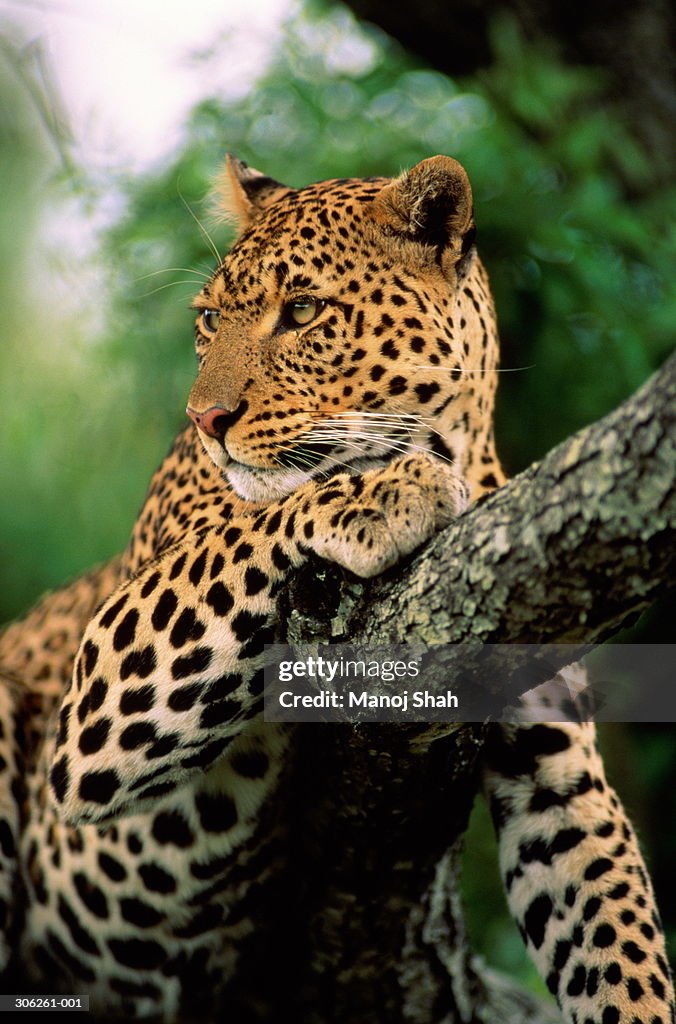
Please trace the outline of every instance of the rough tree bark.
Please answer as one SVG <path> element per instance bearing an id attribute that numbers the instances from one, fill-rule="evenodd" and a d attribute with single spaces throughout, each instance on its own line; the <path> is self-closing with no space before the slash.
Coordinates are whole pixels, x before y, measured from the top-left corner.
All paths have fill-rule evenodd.
<path id="1" fill-rule="evenodd" d="M 295 882 L 290 880 L 297 930 L 281 975 L 293 979 L 287 1002 L 305 1022 L 453 1024 L 461 1021 L 546 1022 L 557 1015 L 474 961 L 467 949 L 456 883 L 459 844 L 477 787 L 476 764 L 485 733 L 484 725 L 454 726 L 440 732 L 422 725 L 343 725 L 305 725 L 298 728 L 298 757 L 288 786 L 295 817 Z M 641 390 L 610 415 L 566 441 L 544 459 L 481 502 L 431 542 L 414 560 L 366 586 L 316 567 L 297 580 L 288 598 L 288 637 L 291 642 L 337 640 L 446 643 L 600 642 L 674 584 L 676 354 Z"/>

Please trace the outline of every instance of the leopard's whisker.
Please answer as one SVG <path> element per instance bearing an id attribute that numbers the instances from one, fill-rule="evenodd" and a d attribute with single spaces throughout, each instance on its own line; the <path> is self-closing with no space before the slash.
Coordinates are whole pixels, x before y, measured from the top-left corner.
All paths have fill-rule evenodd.
<path id="1" fill-rule="evenodd" d="M 518 367 L 496 368 L 483 370 L 477 369 L 473 370 L 453 367 L 429 365 L 416 365 L 413 369 L 447 373 L 465 377 L 476 376 L 486 376 L 495 373 L 504 373 L 521 372 L 536 368 L 536 364 L 531 364 L 526 366 Z"/>
<path id="2" fill-rule="evenodd" d="M 172 287 L 180 285 L 189 285 L 194 289 L 195 285 L 195 281 L 189 280 L 177 280 L 166 283 L 155 288 L 140 294 L 137 298 L 145 298 Z"/>
<path id="3" fill-rule="evenodd" d="M 286 447 L 279 450 L 286 453 L 296 460 L 296 465 L 292 468 L 313 470 L 317 467 L 313 462 L 292 447 Z M 331 466 L 320 472 L 320 476 L 326 474 L 336 465 L 342 466 L 349 469 L 351 464 L 335 458 Z M 273 457 L 280 467 L 280 469 L 288 469 L 289 467 L 283 465 L 277 457 L 273 455 Z"/>
<path id="4" fill-rule="evenodd" d="M 371 453 L 369 448 L 365 448 L 357 442 L 363 439 L 343 434 L 337 435 L 332 435 L 328 433 L 317 434 L 311 431 L 296 438 L 296 444 L 311 443 L 321 445 L 325 445 L 329 448 L 334 448 L 337 443 L 343 446 L 356 450 L 358 455 L 368 457 Z M 303 454 L 293 445 L 278 445 L 278 450 L 285 452 L 293 458 L 297 464 L 302 460 L 310 468 L 314 468 L 315 464 L 308 460 L 303 458 Z M 341 466 L 347 469 L 352 469 L 352 463 L 339 459 L 334 452 L 328 452 L 328 456 L 332 459 L 332 467 Z"/>
<path id="5" fill-rule="evenodd" d="M 355 410 L 344 410 L 332 413 L 332 418 L 349 417 L 364 417 L 390 419 L 415 419 L 419 418 L 419 414 L 411 413 L 398 413 L 391 411 L 384 413 L 374 411 L 354 409 Z"/>
<path id="6" fill-rule="evenodd" d="M 421 425 L 424 429 L 433 433 L 442 440 L 446 440 L 445 434 L 438 429 L 435 424 L 431 415 L 423 413 L 415 414 L 420 421 Z"/>
<path id="7" fill-rule="evenodd" d="M 395 412 L 381 414 L 355 410 L 335 413 L 328 418 L 320 422 L 317 426 L 340 424 L 341 419 L 345 418 L 346 425 L 350 423 L 349 416 L 356 420 L 366 416 L 373 421 L 374 425 L 385 425 L 400 426 L 406 429 L 426 426 L 431 422 L 431 418 L 422 414 L 404 413 L 399 414 Z"/>
<path id="8" fill-rule="evenodd" d="M 211 275 L 203 271 L 199 271 L 191 268 L 183 267 L 171 267 L 157 270 L 139 276 L 135 278 L 135 281 L 141 281 L 162 274 L 181 272 L 189 273 L 201 278 L 206 281 L 210 280 Z"/>
<path id="9" fill-rule="evenodd" d="M 362 441 L 369 445 L 377 444 L 389 451 L 394 451 L 404 455 L 414 451 L 430 454 L 429 449 L 422 445 L 414 442 L 410 439 L 396 439 L 391 437 L 363 432 L 355 432 L 350 435 L 350 440 Z M 312 443 L 332 445 L 338 440 L 344 443 L 349 443 L 348 439 L 329 434 L 323 435 L 313 433 L 309 435 L 304 435 L 303 439 Z M 455 465 L 457 461 L 448 456 L 435 452 L 434 457 L 451 465 Z M 366 456 L 376 454 L 372 448 L 364 449 L 358 448 Z"/>
<path id="10" fill-rule="evenodd" d="M 223 262 L 222 258 L 210 234 L 190 206 L 181 192 L 179 183 L 177 181 L 177 192 L 181 201 L 186 209 L 197 225 L 219 265 Z"/>
<path id="11" fill-rule="evenodd" d="M 434 425 L 431 417 L 421 413 L 400 413 L 392 412 L 384 413 L 355 410 L 346 410 L 341 412 L 333 413 L 331 417 L 314 425 L 312 429 L 317 430 L 334 425 L 334 420 L 336 426 L 344 426 L 339 420 L 345 417 L 348 425 L 350 417 L 357 419 L 363 416 L 368 416 L 378 425 L 398 427 L 410 431 L 412 428 L 434 434 L 444 441 L 446 436 Z M 435 452 L 438 458 L 446 459 L 446 457 Z M 423 446 L 419 446 L 421 450 L 428 450 Z M 375 440 L 383 440 L 375 436 Z"/>

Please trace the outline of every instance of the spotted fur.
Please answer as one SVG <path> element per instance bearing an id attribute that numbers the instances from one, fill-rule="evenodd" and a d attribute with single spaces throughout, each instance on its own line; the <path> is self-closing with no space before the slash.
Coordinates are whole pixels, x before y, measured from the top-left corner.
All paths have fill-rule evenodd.
<path id="1" fill-rule="evenodd" d="M 48 597 L 0 638 L 4 680 L 0 710 L 3 801 L 0 822 L 0 905 L 7 943 L 34 981 L 49 988 L 89 992 L 93 1007 L 112 1015 L 176 1020 L 206 997 L 210 1008 L 228 1004 L 229 985 L 259 945 L 287 848 L 282 782 L 293 756 L 294 732 L 262 721 L 261 652 L 277 633 L 277 596 L 286 579 L 313 553 L 367 578 L 398 562 L 461 512 L 469 500 L 504 481 L 492 439 L 498 339 L 488 281 L 475 249 L 471 192 L 465 171 L 451 158 L 434 157 L 397 179 L 327 181 L 294 191 L 229 158 L 224 178 L 225 203 L 240 225 L 238 240 L 195 301 L 198 374 L 187 408 L 196 427 L 184 429 L 156 474 L 126 552 L 111 564 Z M 670 1019 L 671 989 L 661 928 L 635 836 L 606 780 L 591 725 L 525 723 L 498 729 L 486 749 L 486 785 L 500 840 L 500 858 L 510 905 L 536 962 L 569 1024 L 665 1024 Z"/>

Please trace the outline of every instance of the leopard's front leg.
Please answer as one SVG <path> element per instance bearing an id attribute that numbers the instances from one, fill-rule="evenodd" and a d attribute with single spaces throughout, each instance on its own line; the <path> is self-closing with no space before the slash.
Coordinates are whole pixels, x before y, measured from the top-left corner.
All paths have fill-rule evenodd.
<path id="1" fill-rule="evenodd" d="M 76 661 L 72 686 L 63 699 L 49 778 L 59 814 L 71 823 L 101 821 L 140 810 L 214 763 L 262 706 L 262 649 L 274 636 L 277 592 L 291 570 L 301 565 L 311 551 L 365 577 L 375 575 L 405 556 L 460 512 L 467 503 L 467 486 L 446 466 L 429 457 L 416 454 L 360 476 L 339 475 L 324 483 L 312 482 L 264 511 L 189 535 L 112 594 L 87 629 Z"/>

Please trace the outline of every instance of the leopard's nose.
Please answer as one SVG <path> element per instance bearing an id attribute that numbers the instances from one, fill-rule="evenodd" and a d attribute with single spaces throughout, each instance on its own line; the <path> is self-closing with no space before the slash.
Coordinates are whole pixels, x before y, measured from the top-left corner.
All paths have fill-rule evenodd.
<path id="1" fill-rule="evenodd" d="M 187 414 L 193 421 L 200 431 L 209 437 L 215 438 L 223 447 L 227 430 L 247 411 L 248 403 L 243 400 L 234 410 L 229 410 L 220 405 L 215 405 L 203 412 L 198 412 L 189 406 L 186 410 Z"/>

